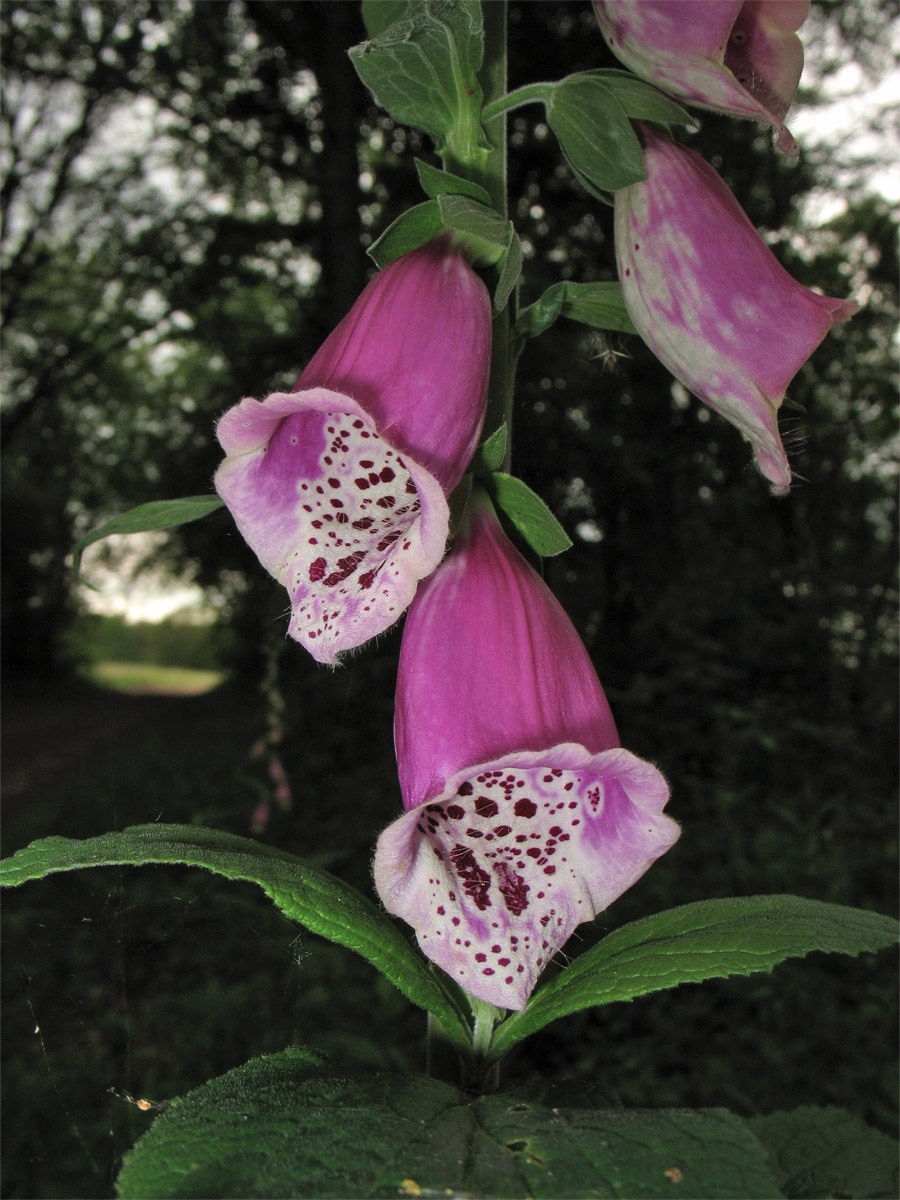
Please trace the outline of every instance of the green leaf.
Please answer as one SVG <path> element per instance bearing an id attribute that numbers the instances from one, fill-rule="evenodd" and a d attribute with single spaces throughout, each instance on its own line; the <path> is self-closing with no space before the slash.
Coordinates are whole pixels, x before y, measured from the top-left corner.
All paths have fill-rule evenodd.
<path id="1" fill-rule="evenodd" d="M 257 883 L 283 913 L 312 932 L 357 952 L 386 976 L 412 1002 L 435 1014 L 445 1026 L 452 1041 L 463 1053 L 472 1046 L 468 1026 L 420 952 L 411 945 L 386 914 L 355 889 L 325 871 L 307 865 L 295 856 L 249 839 L 197 826 L 157 824 L 137 826 L 85 840 L 51 837 L 34 842 L 0 864 L 0 886 L 15 886 L 53 873 L 100 866 L 176 863 L 201 867 L 228 878 Z"/>
<path id="2" fill-rule="evenodd" d="M 470 235 L 493 246 L 506 248 L 510 242 L 509 222 L 493 209 L 466 196 L 456 195 L 440 195 L 437 201 L 445 227 Z"/>
<path id="3" fill-rule="evenodd" d="M 84 550 L 94 543 L 113 534 L 127 534 L 166 529 L 205 517 L 223 506 L 223 501 L 216 495 L 203 495 L 170 500 L 149 502 L 110 519 L 101 526 L 78 541 L 73 548 L 73 569 L 78 572 Z"/>
<path id="4" fill-rule="evenodd" d="M 515 236 L 512 223 L 501 217 L 499 213 L 469 196 L 454 194 L 441 194 L 406 211 L 397 218 L 369 249 L 368 253 L 380 268 L 402 255 L 425 244 L 444 230 L 449 230 L 465 243 L 474 265 L 493 265 L 504 255 Z"/>
<path id="5" fill-rule="evenodd" d="M 369 248 L 367 253 L 381 269 L 401 256 L 426 244 L 445 228 L 436 198 L 419 204 L 401 214 Z"/>
<path id="6" fill-rule="evenodd" d="M 684 125 L 696 132 L 700 126 L 697 118 L 662 92 L 628 72 L 614 69 L 601 69 L 583 73 L 596 79 L 610 89 L 631 119 L 651 121 L 667 125 L 677 124 Z"/>
<path id="7" fill-rule="evenodd" d="M 552 557 L 570 548 L 572 544 L 565 531 L 546 504 L 521 479 L 501 472 L 493 472 L 485 482 L 495 505 L 502 510 L 524 539 L 542 557 Z"/>
<path id="8" fill-rule="evenodd" d="M 363 0 L 362 7 L 362 17 L 369 38 L 376 38 L 390 26 L 405 16 L 408 5 L 408 0 Z"/>
<path id="9" fill-rule="evenodd" d="M 523 257 L 521 241 L 512 223 L 509 221 L 507 246 L 503 259 L 503 264 L 493 298 L 493 311 L 495 315 L 501 313 L 505 308 L 521 274 Z"/>
<path id="10" fill-rule="evenodd" d="M 595 328 L 637 334 L 636 330 L 626 310 L 619 282 L 575 283 L 567 282 L 562 314 L 566 318 L 577 321 Z"/>
<path id="11" fill-rule="evenodd" d="M 521 338 L 532 338 L 538 336 L 552 326 L 557 319 L 561 315 L 568 285 L 566 281 L 561 281 L 548 287 L 538 300 L 520 311 L 514 327 L 514 333 Z"/>
<path id="12" fill-rule="evenodd" d="M 646 178 L 640 143 L 622 104 L 610 88 L 590 71 L 567 77 L 554 86 L 547 108 L 547 120 L 556 135 L 566 159 L 579 181 L 594 195 L 615 191 Z"/>
<path id="13" fill-rule="evenodd" d="M 415 163 L 421 186 L 430 199 L 445 195 L 463 195 L 489 206 L 491 202 L 489 193 L 485 189 L 475 182 L 429 165 L 417 158 Z"/>
<path id="14" fill-rule="evenodd" d="M 480 474 L 489 474 L 498 470 L 502 465 L 506 454 L 508 441 L 508 431 L 505 421 L 478 449 L 475 463 Z"/>
<path id="15" fill-rule="evenodd" d="M 747 1124 L 767 1149 L 783 1194 L 798 1200 L 819 1200 L 824 1197 L 840 1197 L 849 1200 L 892 1200 L 900 1194 L 897 1140 L 867 1125 L 856 1116 L 840 1108 L 803 1107 L 799 1109 L 748 1118 Z"/>
<path id="16" fill-rule="evenodd" d="M 618 282 L 577 283 L 563 281 L 550 286 L 538 300 L 521 311 L 515 325 L 515 333 L 522 338 L 535 337 L 547 330 L 560 315 L 595 328 L 632 333 L 637 332 L 626 310 Z"/>
<path id="17" fill-rule="evenodd" d="M 671 909 L 626 925 L 577 958 L 564 971 L 536 991 L 525 1011 L 509 1017 L 495 1032 L 490 1056 L 499 1058 L 515 1044 L 557 1018 L 593 1006 L 624 1000 L 691 982 L 771 970 L 781 961 L 819 950 L 852 954 L 881 949 L 896 942 L 900 926 L 894 919 L 877 913 L 786 895 L 772 895 L 703 901 Z"/>
<path id="18" fill-rule="evenodd" d="M 479 119 L 482 95 L 477 76 L 483 57 L 483 34 L 480 0 L 411 0 L 403 15 L 368 41 L 352 48 L 349 55 L 363 83 L 395 120 L 419 128 L 433 138 L 440 154 L 451 140 L 485 147 Z"/>
<path id="19" fill-rule="evenodd" d="M 350 1075 L 328 1069 L 317 1056 L 297 1048 L 251 1061 L 174 1102 L 126 1156 L 118 1181 L 118 1195 L 126 1200 L 178 1197 L 312 1197 L 316 1198 L 481 1197 L 485 1200 L 639 1197 L 672 1199 L 777 1198 L 779 1194 L 764 1148 L 742 1120 L 724 1110 L 603 1111 L 547 1107 L 510 1093 L 472 1098 L 445 1083 L 409 1074 Z"/>

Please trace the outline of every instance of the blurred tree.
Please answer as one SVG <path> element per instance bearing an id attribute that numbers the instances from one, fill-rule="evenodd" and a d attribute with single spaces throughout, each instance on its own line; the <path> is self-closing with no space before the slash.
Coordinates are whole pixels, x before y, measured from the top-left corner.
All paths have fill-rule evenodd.
<path id="1" fill-rule="evenodd" d="M 139 3 L 128 5 L 11 3 L 2 12 L 4 177 L 0 195 L 4 218 L 4 495 L 8 524 L 4 548 L 5 665 L 46 675 L 59 667 L 59 638 L 72 597 L 64 558 L 75 537 L 107 514 L 143 500 L 205 490 L 218 457 L 210 431 L 214 418 L 236 397 L 289 383 L 324 333 L 346 310 L 363 281 L 356 121 L 367 100 L 340 46 L 363 36 L 357 12 L 347 5 Z M 203 576 L 224 585 L 249 558 L 218 538 L 222 554 Z M 185 569 L 185 554 L 207 540 L 193 530 L 185 541 L 173 537 L 170 562 Z"/>

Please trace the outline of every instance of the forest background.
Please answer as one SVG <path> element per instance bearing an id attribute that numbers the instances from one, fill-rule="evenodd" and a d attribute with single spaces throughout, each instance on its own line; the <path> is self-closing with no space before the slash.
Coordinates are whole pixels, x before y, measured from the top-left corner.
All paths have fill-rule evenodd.
<path id="1" fill-rule="evenodd" d="M 220 455 L 213 423 L 238 398 L 288 387 L 373 272 L 364 248 L 420 195 L 412 157 L 432 158 L 429 144 L 379 111 L 354 74 L 345 50 L 366 36 L 355 2 L 6 3 L 0 11 L 3 153 L 3 653 L 7 763 L 4 854 L 43 834 L 86 836 L 142 821 L 198 821 L 242 834 L 272 787 L 265 760 L 249 752 L 266 727 L 265 664 L 275 662 L 285 706 L 281 757 L 294 796 L 291 811 L 275 810 L 262 836 L 368 890 L 372 845 L 400 804 L 390 735 L 398 629 L 332 674 L 285 640 L 284 593 L 262 570 L 224 511 L 155 542 L 138 566 L 201 586 L 216 624 L 148 654 L 228 668 L 228 682 L 204 697 L 131 697 L 99 692 L 76 673 L 99 650 L 71 564 L 71 545 L 106 518 L 145 501 L 207 492 Z M 786 166 L 757 127 L 707 114 L 690 142 L 714 164 L 790 272 L 804 284 L 861 302 L 860 315 L 832 332 L 795 380 L 781 421 L 797 481 L 788 499 L 772 500 L 739 435 L 682 390 L 635 337 L 594 334 L 564 320 L 525 349 L 518 378 L 513 469 L 551 505 L 575 544 L 542 568 L 593 655 L 626 744 L 665 772 L 684 834 L 673 851 L 581 937 L 584 945 L 624 921 L 698 898 L 783 891 L 884 912 L 896 912 L 896 223 L 874 185 L 892 118 L 875 103 L 897 17 L 893 0 L 815 5 L 803 36 L 815 72 L 800 101 L 815 112 L 857 63 L 846 120 L 829 137 L 811 137 L 800 165 Z M 4 921 L 4 1197 L 108 1195 L 118 1158 L 151 1120 L 129 1098 L 165 1100 L 253 1056 L 300 1040 L 354 1065 L 422 1070 L 425 1020 L 348 952 L 301 935 L 254 890 L 170 867 L 57 876 L 6 898 Z M 552 1071 L 627 1105 L 725 1105 L 740 1113 L 833 1102 L 892 1132 L 896 1127 L 896 986 L 890 959 L 815 957 L 765 976 L 683 988 L 557 1022 L 520 1052 L 508 1071 L 523 1082 Z M 536 108 L 511 118 L 511 210 L 527 254 L 523 304 L 558 279 L 614 279 L 611 214 L 575 183 Z M 510 85 L 613 65 L 587 2 L 511 4 Z M 125 570 L 119 545 L 104 545 L 86 565 Z"/>

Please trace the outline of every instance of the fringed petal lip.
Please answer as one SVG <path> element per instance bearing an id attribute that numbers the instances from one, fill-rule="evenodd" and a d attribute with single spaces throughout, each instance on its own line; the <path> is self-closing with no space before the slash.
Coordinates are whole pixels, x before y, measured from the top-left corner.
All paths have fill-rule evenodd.
<path id="1" fill-rule="evenodd" d="M 366 411 L 353 399 L 322 387 L 300 392 L 276 393 L 262 401 L 247 398 L 223 416 L 217 431 L 227 456 L 216 475 L 216 487 L 234 516 L 238 528 L 266 568 L 289 591 L 292 612 L 288 632 L 320 662 L 333 664 L 341 652 L 356 647 L 391 626 L 408 606 L 419 582 L 433 571 L 443 556 L 450 513 L 442 488 L 428 471 L 397 451 L 379 435 Z"/>
<path id="2" fill-rule="evenodd" d="M 594 754 L 571 742 L 541 751 L 521 751 L 456 773 L 441 794 L 405 813 L 380 835 L 374 867 L 379 893 L 388 910 L 414 926 L 421 949 L 468 992 L 501 1008 L 523 1010 L 541 972 L 580 923 L 592 920 L 635 882 L 679 838 L 679 825 L 662 812 L 669 790 L 659 770 L 620 747 Z"/>

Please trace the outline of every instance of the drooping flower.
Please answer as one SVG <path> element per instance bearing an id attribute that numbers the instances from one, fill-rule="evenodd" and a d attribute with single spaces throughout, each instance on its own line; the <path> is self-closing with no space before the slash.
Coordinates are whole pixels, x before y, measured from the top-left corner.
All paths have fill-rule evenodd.
<path id="1" fill-rule="evenodd" d="M 288 588 L 292 609 L 288 632 L 320 662 L 334 663 L 339 652 L 356 647 L 393 625 L 409 604 L 419 582 L 433 571 L 445 552 L 450 517 L 446 497 L 461 478 L 477 444 L 485 412 L 491 341 L 491 310 L 486 287 L 444 236 L 394 261 L 378 274 L 310 361 L 292 392 L 243 400 L 220 419 L 216 433 L 227 456 L 215 476 L 216 487 L 243 535 L 266 569 Z"/>
<path id="2" fill-rule="evenodd" d="M 660 771 L 621 748 L 612 715 L 589 656 L 559 602 L 503 534 L 488 499 L 477 491 L 450 555 L 419 591 L 407 618 L 400 655 L 395 714 L 395 742 L 405 813 L 379 837 L 374 869 L 376 887 L 387 909 L 414 926 L 421 949 L 472 995 L 501 1007 L 522 1010 L 543 968 L 581 922 L 592 920 L 640 877 L 677 839 L 680 828 L 662 812 L 669 791 Z"/>
<path id="3" fill-rule="evenodd" d="M 787 493 L 792 475 L 777 427 L 777 414 L 790 381 L 832 326 L 848 319 L 856 310 L 855 303 L 821 296 L 802 286 L 778 263 L 718 174 L 697 154 L 644 126 L 640 128 L 647 179 L 615 193 L 615 239 L 619 278 L 627 311 L 641 336 L 661 362 L 690 391 L 739 428 L 752 444 L 758 466 L 777 494 Z"/>
<path id="4" fill-rule="evenodd" d="M 738 117 L 751 118 L 774 127 L 777 148 L 793 157 L 798 151 L 783 121 L 798 86 L 803 66 L 803 47 L 796 33 L 808 14 L 810 0 L 593 0 L 603 36 L 615 55 L 640 77 L 692 105 Z"/>

